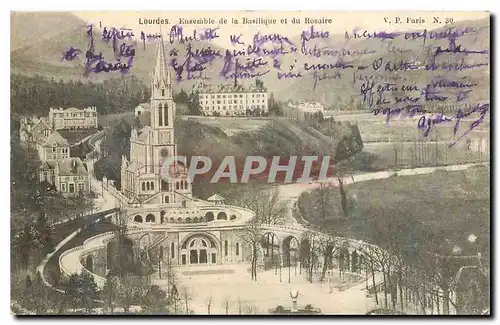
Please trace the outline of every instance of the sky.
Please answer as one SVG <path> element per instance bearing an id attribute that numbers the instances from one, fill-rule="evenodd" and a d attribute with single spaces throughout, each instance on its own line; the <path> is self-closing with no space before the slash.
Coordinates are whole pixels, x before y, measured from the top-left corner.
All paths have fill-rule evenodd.
<path id="1" fill-rule="evenodd" d="M 220 27 L 219 32 L 220 37 L 213 40 L 217 45 L 224 47 L 230 46 L 229 35 L 233 34 L 237 35 L 242 34 L 242 39 L 249 40 L 258 32 L 262 34 L 278 33 L 290 37 L 298 36 L 311 25 L 304 23 L 305 17 L 318 19 L 324 17 L 332 19 L 332 24 L 314 26 L 335 34 L 342 34 L 346 31 L 351 32 L 354 28 L 366 29 L 370 31 L 405 31 L 419 29 L 433 29 L 443 26 L 446 18 L 451 19 L 455 22 L 482 19 L 488 17 L 489 13 L 484 11 L 468 12 L 441 12 L 437 11 L 409 12 L 374 12 L 294 11 L 281 11 L 277 12 L 265 11 L 216 12 L 212 11 L 200 12 L 193 11 L 177 12 L 173 11 L 113 12 L 89 12 L 74 12 L 78 17 L 89 23 L 93 23 L 97 25 L 101 22 L 103 27 L 105 26 L 118 28 L 122 27 L 131 28 L 137 36 L 142 30 L 146 33 L 157 33 L 161 30 L 159 25 L 139 25 L 139 18 L 146 19 L 153 19 L 158 18 L 169 19 L 171 24 L 162 26 L 162 34 L 167 33 L 173 24 L 178 24 L 180 18 L 213 18 L 217 21 L 222 18 L 228 19 L 228 24 L 224 25 L 184 25 L 185 32 L 189 33 L 190 29 L 209 27 Z M 266 19 L 273 18 L 277 20 L 277 25 L 241 25 L 241 17 L 251 19 L 260 17 Z M 415 19 L 422 18 L 426 23 L 406 23 L 408 17 Z M 302 24 L 290 24 L 293 17 L 302 18 Z M 240 18 L 240 25 L 231 24 L 231 18 Z M 442 24 L 433 23 L 433 17 L 438 16 Z M 402 23 L 394 24 L 395 17 L 401 18 Z M 281 24 L 280 19 L 288 18 L 288 24 Z M 387 23 L 384 18 L 392 23 Z"/>

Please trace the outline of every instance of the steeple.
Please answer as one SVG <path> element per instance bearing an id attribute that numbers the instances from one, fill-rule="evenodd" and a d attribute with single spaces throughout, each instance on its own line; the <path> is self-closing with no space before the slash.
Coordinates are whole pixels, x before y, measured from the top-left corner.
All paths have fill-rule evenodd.
<path id="1" fill-rule="evenodd" d="M 170 75 L 165 55 L 165 51 L 164 47 L 163 36 L 158 39 L 156 54 L 155 65 L 153 73 L 153 86 L 157 88 L 170 88 L 166 86 L 171 84 Z"/>

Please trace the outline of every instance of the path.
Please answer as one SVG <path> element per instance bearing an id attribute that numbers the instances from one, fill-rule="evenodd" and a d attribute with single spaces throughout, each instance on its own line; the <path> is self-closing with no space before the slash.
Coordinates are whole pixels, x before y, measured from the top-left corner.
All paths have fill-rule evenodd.
<path id="1" fill-rule="evenodd" d="M 111 194 L 106 191 L 101 191 L 102 186 L 102 182 L 95 179 L 92 174 L 91 182 L 92 190 L 100 196 L 96 200 L 97 205 L 96 210 L 94 214 L 114 208 L 117 206 L 117 202 L 115 198 Z M 55 255 L 59 250 L 81 232 L 83 228 L 82 227 L 77 229 L 60 242 L 55 248 L 53 252 L 50 253 L 45 257 L 37 268 L 37 272 L 39 272 L 44 283 L 46 285 L 53 288 L 51 284 L 47 281 L 44 275 L 44 270 L 46 265 L 51 257 Z M 79 261 L 74 263 L 76 265 L 80 265 Z M 63 291 L 55 288 L 55 290 L 62 292 Z"/>
<path id="2" fill-rule="evenodd" d="M 440 166 L 411 168 L 396 170 L 391 170 L 376 172 L 362 172 L 352 175 L 343 176 L 342 179 L 345 185 L 366 181 L 378 179 L 384 179 L 396 176 L 406 176 L 424 174 L 429 174 L 441 170 L 451 171 L 464 170 L 474 167 L 490 165 L 487 163 L 468 163 L 466 164 L 461 164 Z M 335 177 L 331 177 L 323 180 L 317 180 L 307 183 L 296 183 L 280 185 L 276 186 L 280 189 L 280 197 L 285 200 L 293 200 L 298 198 L 303 192 L 315 189 L 322 183 L 326 183 L 330 186 L 339 186 L 338 179 Z"/>

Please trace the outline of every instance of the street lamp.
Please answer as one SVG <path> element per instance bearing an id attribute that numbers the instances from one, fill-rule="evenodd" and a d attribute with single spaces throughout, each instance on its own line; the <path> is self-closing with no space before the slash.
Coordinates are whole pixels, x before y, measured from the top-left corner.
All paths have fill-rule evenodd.
<path id="1" fill-rule="evenodd" d="M 292 305 L 291 312 L 298 312 L 297 305 L 297 299 L 299 295 L 299 291 L 295 289 L 291 289 L 290 292 L 290 296 L 292 299 Z"/>

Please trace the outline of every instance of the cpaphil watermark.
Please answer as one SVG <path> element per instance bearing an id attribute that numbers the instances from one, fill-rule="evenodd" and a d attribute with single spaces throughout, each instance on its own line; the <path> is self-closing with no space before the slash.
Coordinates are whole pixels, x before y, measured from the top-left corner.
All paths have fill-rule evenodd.
<path id="1" fill-rule="evenodd" d="M 180 178 L 187 178 L 191 183 L 197 178 L 209 178 L 210 183 L 228 182 L 233 183 L 246 183 L 252 180 L 258 180 L 270 183 L 280 182 L 289 183 L 305 183 L 320 179 L 325 179 L 332 176 L 332 167 L 330 164 L 331 156 L 295 156 L 285 157 L 275 156 L 271 158 L 267 158 L 260 156 L 248 156 L 243 158 L 232 156 L 227 156 L 222 159 L 218 159 L 205 156 L 192 156 L 189 162 L 185 156 L 171 156 L 165 158 L 161 165 L 161 175 L 163 180 L 170 183 Z"/>

